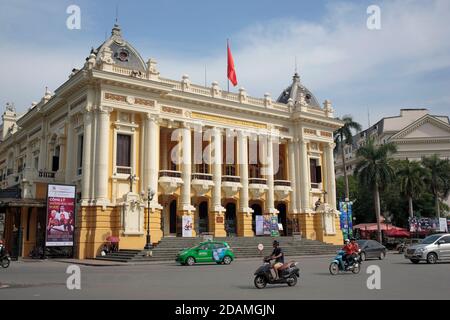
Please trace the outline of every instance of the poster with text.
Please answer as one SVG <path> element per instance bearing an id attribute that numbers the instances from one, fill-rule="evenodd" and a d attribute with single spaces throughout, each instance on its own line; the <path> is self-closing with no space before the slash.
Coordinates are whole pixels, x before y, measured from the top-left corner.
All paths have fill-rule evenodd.
<path id="1" fill-rule="evenodd" d="M 67 185 L 59 185 L 49 184 L 47 191 L 47 206 L 46 239 L 46 246 L 73 246 L 74 240 L 75 216 L 75 201 L 76 193 L 75 186 Z"/>
<path id="2" fill-rule="evenodd" d="M 190 216 L 184 215 L 182 218 L 182 236 L 185 237 L 192 237 L 192 232 L 193 226 L 192 217 Z"/>

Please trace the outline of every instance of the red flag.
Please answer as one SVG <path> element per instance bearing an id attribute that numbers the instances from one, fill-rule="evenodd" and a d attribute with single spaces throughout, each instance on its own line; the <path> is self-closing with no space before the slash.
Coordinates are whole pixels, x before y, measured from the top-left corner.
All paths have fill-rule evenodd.
<path id="1" fill-rule="evenodd" d="M 228 78 L 235 87 L 237 84 L 237 79 L 234 65 L 234 61 L 232 55 L 228 42 L 227 40 L 227 51 L 228 63 L 227 74 Z"/>

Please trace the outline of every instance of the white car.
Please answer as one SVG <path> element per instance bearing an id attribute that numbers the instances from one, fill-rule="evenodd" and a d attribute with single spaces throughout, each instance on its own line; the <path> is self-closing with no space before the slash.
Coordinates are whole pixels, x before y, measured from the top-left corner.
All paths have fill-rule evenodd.
<path id="1" fill-rule="evenodd" d="M 440 260 L 450 259 L 450 236 L 449 232 L 444 234 L 437 234 L 431 235 L 423 239 L 421 243 L 408 247 L 405 254 L 405 258 L 409 259 L 413 263 L 417 264 L 421 261 L 425 261 L 430 264 L 433 264 Z"/>

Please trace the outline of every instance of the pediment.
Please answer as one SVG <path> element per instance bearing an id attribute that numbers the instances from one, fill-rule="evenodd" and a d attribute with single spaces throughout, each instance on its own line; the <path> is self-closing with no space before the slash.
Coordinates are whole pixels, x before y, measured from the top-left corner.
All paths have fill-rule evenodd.
<path id="1" fill-rule="evenodd" d="M 430 115 L 426 115 L 406 127 L 391 137 L 391 140 L 408 139 L 419 139 L 442 138 L 450 138 L 450 125 Z"/>

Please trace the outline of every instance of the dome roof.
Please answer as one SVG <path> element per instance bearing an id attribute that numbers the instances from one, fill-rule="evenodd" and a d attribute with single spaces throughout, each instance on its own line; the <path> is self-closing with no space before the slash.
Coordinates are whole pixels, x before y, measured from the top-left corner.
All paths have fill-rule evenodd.
<path id="1" fill-rule="evenodd" d="M 137 51 L 132 45 L 122 38 L 120 25 L 115 24 L 112 30 L 111 35 L 100 47 L 95 50 L 91 51 L 96 54 L 98 59 L 100 59 L 102 51 L 108 48 L 112 51 L 112 58 L 114 59 L 114 63 L 119 66 L 143 72 L 146 71 L 147 67 L 144 61 L 140 55 Z"/>
<path id="2" fill-rule="evenodd" d="M 309 106 L 316 107 L 320 108 L 320 105 L 317 100 L 315 96 L 306 87 L 301 84 L 299 75 L 296 72 L 293 77 L 293 81 L 291 85 L 282 92 L 276 102 L 287 104 L 289 99 L 293 100 L 294 105 L 300 101 L 301 94 L 303 94 L 305 101 Z"/>

